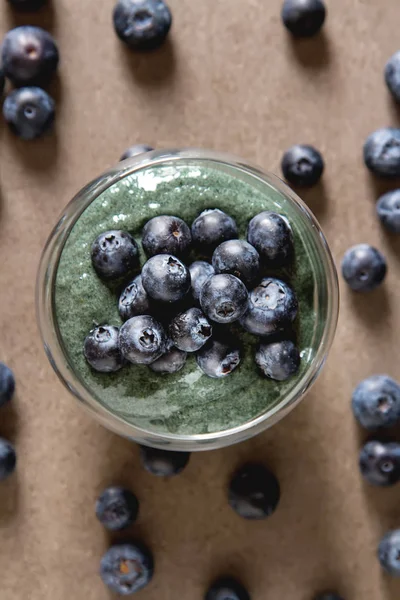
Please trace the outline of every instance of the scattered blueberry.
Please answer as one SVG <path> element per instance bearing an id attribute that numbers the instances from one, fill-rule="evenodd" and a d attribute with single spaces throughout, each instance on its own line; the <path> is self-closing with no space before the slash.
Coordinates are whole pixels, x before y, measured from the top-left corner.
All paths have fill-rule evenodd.
<path id="1" fill-rule="evenodd" d="M 145 446 L 140 446 L 140 456 L 143 467 L 151 474 L 162 477 L 169 477 L 180 474 L 188 464 L 190 457 L 190 453 L 186 452 L 168 451 L 168 450 L 152 448 Z"/>
<path id="2" fill-rule="evenodd" d="M 343 598 L 336 593 L 334 592 L 322 592 L 324 593 L 317 594 L 314 598 L 314 600 L 343 600 Z"/>
<path id="3" fill-rule="evenodd" d="M 228 376 L 236 369 L 240 362 L 241 358 L 240 348 L 236 345 L 211 339 L 196 355 L 196 361 L 200 369 L 208 376 L 212 378 L 222 378 Z"/>
<path id="4" fill-rule="evenodd" d="M 352 408 L 355 417 L 362 426 L 367 429 L 372 430 L 384 427 L 391 427 L 400 421 L 400 388 L 399 384 L 387 375 L 373 375 L 361 381 L 355 389 L 352 396 Z"/>
<path id="5" fill-rule="evenodd" d="M 250 600 L 249 594 L 242 584 L 232 577 L 223 577 L 215 581 L 208 590 L 205 596 L 204 600 Z"/>
<path id="6" fill-rule="evenodd" d="M 119 38 L 130 47 L 137 50 L 151 50 L 160 46 L 165 40 L 171 27 L 172 21 L 172 15 L 166 3 L 162 0 L 119 0 L 114 9 L 113 16 L 113 21 L 115 30 Z"/>
<path id="7" fill-rule="evenodd" d="M 149 365 L 149 368 L 153 371 L 157 373 L 164 374 L 172 374 L 177 372 L 181 370 L 185 364 L 187 357 L 187 353 L 179 349 L 174 346 L 171 340 L 167 340 L 166 345 L 166 350 L 164 354 L 158 359 Z"/>
<path id="8" fill-rule="evenodd" d="M 171 254 L 178 257 L 183 256 L 189 251 L 192 239 L 190 229 L 184 221 L 178 217 L 162 215 L 154 217 L 147 222 L 143 229 L 142 240 L 142 245 L 147 256 L 150 257 L 160 254 Z"/>
<path id="9" fill-rule="evenodd" d="M 170 336 L 175 346 L 179 349 L 185 352 L 194 352 L 200 349 L 208 340 L 212 334 L 212 327 L 200 309 L 196 308 L 191 308 L 186 311 L 177 315 L 170 324 L 169 331 Z"/>
<path id="10" fill-rule="evenodd" d="M 117 230 L 110 230 L 99 235 L 94 242 L 91 249 L 91 257 L 93 266 L 97 274 L 100 278 L 108 280 L 117 279 L 130 273 L 138 266 L 139 258 L 139 251 L 136 242 L 128 232 Z"/>
<path id="11" fill-rule="evenodd" d="M 292 232 L 289 224 L 286 218 L 274 212 L 266 211 L 254 216 L 249 223 L 247 235 L 247 241 L 257 250 L 260 255 L 261 259 L 271 266 L 281 266 L 285 265 L 291 260 L 294 250 Z"/>
<path id="12" fill-rule="evenodd" d="M 248 302 L 248 292 L 243 282 L 233 275 L 227 274 L 218 274 L 209 278 L 205 283 L 202 288 L 200 296 L 200 305 L 205 314 L 211 319 L 220 323 L 231 323 L 237 320 L 243 315 L 247 308 Z"/>
<path id="13" fill-rule="evenodd" d="M 231 274 L 241 279 L 247 287 L 253 286 L 259 276 L 260 262 L 260 258 L 256 249 L 246 241 L 240 240 L 229 240 L 219 245 L 214 252 L 212 258 L 212 264 L 216 273 L 224 273 Z"/>
<path id="14" fill-rule="evenodd" d="M 246 464 L 237 471 L 232 478 L 229 487 L 229 492 L 228 496 L 231 507 L 242 517 L 248 519 L 262 519 L 268 517 L 275 511 L 280 499 L 280 487 L 278 481 L 271 471 L 261 464 Z"/>
<path id="15" fill-rule="evenodd" d="M 0 438 L 0 481 L 4 480 L 8 477 L 14 472 L 16 465 L 17 459 L 15 449 L 13 445 L 9 442 L 3 438 Z"/>
<path id="16" fill-rule="evenodd" d="M 32 140 L 41 136 L 49 130 L 53 124 L 55 115 L 55 105 L 53 100 L 43 89 L 36 87 L 23 87 L 12 91 L 6 96 L 3 106 L 3 115 L 5 120 L 14 134 L 25 140 Z"/>
<path id="17" fill-rule="evenodd" d="M 117 486 L 113 486 L 105 489 L 97 499 L 95 509 L 96 515 L 101 524 L 110 531 L 117 531 L 122 530 L 130 526 L 137 518 L 139 508 L 139 504 L 137 498 L 130 490 Z"/>
<path id="18" fill-rule="evenodd" d="M 309 187 L 314 186 L 320 179 L 323 173 L 324 167 L 324 162 L 320 152 L 310 145 L 299 144 L 293 146 L 286 151 L 282 159 L 281 167 L 284 176 L 287 181 L 294 186 Z"/>
<path id="19" fill-rule="evenodd" d="M 150 364 L 159 358 L 165 352 L 166 338 L 164 330 L 160 324 L 152 317 L 148 315 L 142 315 L 131 318 L 121 326 L 119 337 L 119 344 L 122 355 L 130 362 L 136 364 Z"/>
<path id="20" fill-rule="evenodd" d="M 388 532 L 382 539 L 378 548 L 378 557 L 381 565 L 391 576 L 400 577 L 400 529 L 399 529 Z"/>
<path id="21" fill-rule="evenodd" d="M 46 0 L 8 0 L 9 4 L 15 9 L 28 12 L 35 11 L 41 8 L 46 2 Z"/>
<path id="22" fill-rule="evenodd" d="M 368 137 L 364 145 L 364 160 L 367 167 L 375 174 L 382 177 L 400 177 L 400 129 L 387 127 L 375 131 Z"/>
<path id="23" fill-rule="evenodd" d="M 150 300 L 142 284 L 142 280 L 141 275 L 138 275 L 123 291 L 119 299 L 118 307 L 120 316 L 124 321 L 138 315 L 149 314 L 150 310 Z"/>
<path id="24" fill-rule="evenodd" d="M 129 595 L 137 592 L 149 584 L 152 578 L 154 566 L 152 554 L 143 544 L 135 542 L 112 545 L 103 556 L 100 565 L 100 575 L 103 581 L 113 592 L 123 595 Z"/>
<path id="25" fill-rule="evenodd" d="M 204 284 L 211 276 L 215 274 L 214 269 L 212 265 L 204 261 L 195 261 L 189 266 L 189 270 L 191 277 L 191 285 L 192 295 L 195 300 L 199 302 L 200 294 L 201 290 Z"/>
<path id="26" fill-rule="evenodd" d="M 175 256 L 168 254 L 160 254 L 150 258 L 143 267 L 142 272 L 142 280 L 143 286 L 150 297 L 156 300 L 164 302 L 176 302 L 184 298 L 190 288 L 190 273 L 184 264 Z"/>
<path id="27" fill-rule="evenodd" d="M 387 86 L 396 101 L 400 103 L 400 51 L 397 51 L 389 60 L 386 65 L 384 73 Z"/>
<path id="28" fill-rule="evenodd" d="M 0 407 L 4 405 L 12 399 L 15 389 L 15 379 L 13 373 L 10 368 L 6 365 L 0 361 Z"/>
<path id="29" fill-rule="evenodd" d="M 264 278 L 258 286 L 249 293 L 248 309 L 240 320 L 241 325 L 249 332 L 255 335 L 264 336 L 274 333 L 290 324 L 296 318 L 298 307 L 298 303 L 295 295 L 292 289 L 284 282 L 278 279 L 272 278 Z"/>
<path id="30" fill-rule="evenodd" d="M 379 199 L 376 207 L 378 216 L 382 223 L 388 231 L 398 234 L 400 233 L 400 189 L 396 189 L 383 194 Z"/>
<path id="31" fill-rule="evenodd" d="M 59 58 L 57 46 L 52 36 L 46 31 L 40 27 L 24 25 L 10 30 L 5 36 L 3 41 L 1 53 L 2 59 L 2 65 L 5 76 L 11 80 L 16 86 L 25 86 L 42 84 L 47 82 L 57 69 Z"/>
<path id="32" fill-rule="evenodd" d="M 266 377 L 279 381 L 285 381 L 298 371 L 300 364 L 300 356 L 299 351 L 291 341 L 282 341 L 270 343 L 261 343 L 257 348 L 255 356 L 256 363 L 262 371 Z"/>
<path id="33" fill-rule="evenodd" d="M 234 219 L 219 209 L 207 209 L 200 214 L 194 221 L 191 228 L 193 241 L 198 248 L 207 254 L 211 254 L 219 244 L 228 240 L 238 238 L 238 230 Z"/>
<path id="34" fill-rule="evenodd" d="M 362 475 L 370 484 L 377 486 L 390 486 L 400 481 L 400 444 L 391 442 L 385 443 L 374 440 L 366 443 L 361 450 L 359 458 L 359 464 Z"/>
<path id="35" fill-rule="evenodd" d="M 281 14 L 283 23 L 292 34 L 297 37 L 311 37 L 318 33 L 323 25 L 326 17 L 326 9 L 323 0 L 284 0 Z"/>
<path id="36" fill-rule="evenodd" d="M 144 144 L 139 144 L 128 147 L 120 157 L 120 161 L 126 160 L 126 159 L 135 157 L 141 154 L 143 154 L 154 150 L 155 149 L 151 146 Z"/>
<path id="37" fill-rule="evenodd" d="M 107 325 L 102 325 L 93 329 L 85 339 L 84 344 L 84 354 L 87 361 L 92 368 L 97 371 L 106 373 L 118 371 L 125 364 L 121 354 L 119 344 L 119 331 L 118 327 Z"/>
<path id="38" fill-rule="evenodd" d="M 345 254 L 342 261 L 342 274 L 346 282 L 352 290 L 362 292 L 371 291 L 378 287 L 383 281 L 386 275 L 387 269 L 385 258 L 378 250 L 367 244 L 360 244 L 350 248 Z"/>

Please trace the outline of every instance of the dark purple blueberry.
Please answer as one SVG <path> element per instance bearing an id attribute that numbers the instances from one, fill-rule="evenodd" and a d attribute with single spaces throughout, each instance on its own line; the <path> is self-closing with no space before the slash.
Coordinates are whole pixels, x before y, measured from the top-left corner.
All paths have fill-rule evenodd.
<path id="1" fill-rule="evenodd" d="M 345 600 L 335 592 L 331 592 L 327 591 L 329 592 L 323 592 L 316 595 L 313 600 Z"/>
<path id="2" fill-rule="evenodd" d="M 323 0 L 284 0 L 281 15 L 283 23 L 293 36 L 298 37 L 311 37 L 318 33 L 323 26 L 326 16 L 326 8 Z"/>
<path id="3" fill-rule="evenodd" d="M 208 376 L 212 378 L 223 378 L 231 374 L 239 365 L 241 358 L 240 346 L 211 339 L 196 355 L 196 362 L 200 369 Z"/>
<path id="4" fill-rule="evenodd" d="M 324 162 L 321 153 L 313 147 L 309 145 L 297 144 L 288 149 L 283 156 L 281 166 L 284 177 L 291 185 L 302 187 L 310 187 L 315 185 L 320 179 L 323 173 L 324 167 Z"/>
<path id="5" fill-rule="evenodd" d="M 219 274 L 211 277 L 206 281 L 202 288 L 200 296 L 200 304 L 202 309 L 207 316 L 214 321 L 225 324 L 233 322 L 237 320 L 243 315 L 247 308 L 248 302 L 248 292 L 243 282 L 233 275 L 227 274 Z"/>
<path id="6" fill-rule="evenodd" d="M 96 515 L 101 524 L 107 529 L 111 531 L 117 531 L 122 530 L 130 526 L 137 518 L 139 508 L 139 504 L 137 498 L 130 490 L 117 486 L 113 486 L 105 489 L 97 499 L 95 509 Z"/>
<path id="7" fill-rule="evenodd" d="M 113 21 L 115 30 L 119 38 L 132 49 L 139 50 L 151 50 L 160 46 L 165 40 L 171 27 L 172 21 L 172 15 L 166 3 L 162 0 L 119 0 L 114 9 L 113 16 Z"/>
<path id="8" fill-rule="evenodd" d="M 381 565 L 388 574 L 395 577 L 400 577 L 400 528 L 389 532 L 383 537 L 378 546 L 378 557 Z"/>
<path id="9" fill-rule="evenodd" d="M 125 364 L 121 354 L 119 344 L 119 331 L 118 327 L 107 325 L 101 325 L 90 331 L 84 342 L 84 354 L 87 361 L 94 370 L 105 373 L 118 371 Z"/>
<path id="10" fill-rule="evenodd" d="M 398 102 L 400 102 L 400 51 L 398 51 L 392 55 L 388 62 L 386 64 L 384 73 L 385 79 L 386 84 L 394 99 Z"/>
<path id="11" fill-rule="evenodd" d="M 261 336 L 272 334 L 284 328 L 292 322 L 296 318 L 298 307 L 298 303 L 295 295 L 292 289 L 284 282 L 278 279 L 272 278 L 264 278 L 258 286 L 249 293 L 248 309 L 240 321 L 241 325 L 250 333 Z"/>
<path id="12" fill-rule="evenodd" d="M 269 343 L 261 343 L 256 350 L 255 359 L 256 363 L 266 377 L 278 381 L 284 381 L 297 373 L 300 365 L 300 355 L 298 350 L 291 340 Z"/>
<path id="13" fill-rule="evenodd" d="M 130 362 L 134 364 L 150 364 L 159 358 L 165 352 L 166 336 L 163 328 L 152 316 L 146 315 L 141 315 L 132 318 L 125 322 L 121 327 L 119 337 L 119 343 L 122 355 Z"/>
<path id="14" fill-rule="evenodd" d="M 139 260 L 139 252 L 138 247 L 134 239 L 128 232 L 117 230 L 110 230 L 99 235 L 92 245 L 91 254 L 92 264 L 98 276 L 103 279 L 108 280 L 117 279 L 130 273 L 138 266 Z"/>
<path id="15" fill-rule="evenodd" d="M 118 307 L 121 318 L 125 321 L 137 315 L 150 314 L 150 300 L 142 284 L 142 280 L 141 275 L 138 275 L 123 291 L 119 299 Z"/>
<path id="16" fill-rule="evenodd" d="M 197 301 L 199 301 L 201 290 L 204 284 L 211 276 L 215 274 L 214 269 L 212 265 L 204 261 L 195 261 L 189 266 L 189 270 L 191 277 L 191 289 L 193 298 Z"/>
<path id="17" fill-rule="evenodd" d="M 16 86 L 28 86 L 42 84 L 47 82 L 57 69 L 59 58 L 58 48 L 52 36 L 46 31 L 40 27 L 23 25 L 10 30 L 5 36 L 3 41 L 1 53 L 2 59 L 2 65 L 5 76 L 11 80 Z"/>
<path id="18" fill-rule="evenodd" d="M 208 590 L 203 600 L 250 600 L 249 594 L 242 584 L 232 577 L 223 577 L 215 581 Z"/>
<path id="19" fill-rule="evenodd" d="M 10 368 L 6 365 L 0 361 L 0 407 L 4 405 L 9 402 L 12 398 L 15 390 L 15 379 L 13 373 Z"/>
<path id="20" fill-rule="evenodd" d="M 142 246 L 147 256 L 150 257 L 160 254 L 170 254 L 180 257 L 186 255 L 190 248 L 192 239 L 190 229 L 186 223 L 182 219 L 173 216 L 161 215 L 150 219 L 143 228 L 142 239 Z"/>
<path id="21" fill-rule="evenodd" d="M 231 274 L 239 278 L 248 287 L 254 285 L 259 276 L 260 262 L 260 258 L 256 249 L 246 241 L 240 240 L 229 240 L 219 245 L 214 252 L 212 258 L 212 264 L 216 273 L 224 273 Z"/>
<path id="22" fill-rule="evenodd" d="M 345 254 L 342 261 L 342 275 L 346 282 L 353 291 L 364 292 L 371 291 L 378 287 L 384 280 L 387 272 L 387 265 L 384 256 L 375 248 L 367 244 L 360 244 L 350 248 Z"/>
<path id="23" fill-rule="evenodd" d="M 188 464 L 190 457 L 190 453 L 186 452 L 169 451 L 162 449 L 158 449 L 145 446 L 140 446 L 140 455 L 142 464 L 146 471 L 154 475 L 162 477 L 170 477 L 180 474 Z"/>
<path id="24" fill-rule="evenodd" d="M 395 190 L 392 190 L 382 195 L 379 199 L 376 207 L 378 216 L 383 225 L 389 231 L 396 234 L 400 234 L 400 188 Z"/>
<path id="25" fill-rule="evenodd" d="M 38 10 L 46 4 L 46 0 L 8 0 L 8 3 L 15 9 L 26 12 L 32 12 Z"/>
<path id="26" fill-rule="evenodd" d="M 193 241 L 196 246 L 206 254 L 212 254 L 216 247 L 225 241 L 238 238 L 238 229 L 234 219 L 219 209 L 207 209 L 202 212 L 194 221 L 191 228 Z"/>
<path id="27" fill-rule="evenodd" d="M 278 481 L 272 472 L 264 466 L 260 464 L 246 464 L 235 473 L 230 481 L 228 497 L 230 506 L 236 511 L 239 516 L 248 519 L 263 519 L 269 516 L 275 511 L 280 499 L 280 487 Z"/>
<path id="28" fill-rule="evenodd" d="M 154 148 L 153 147 L 146 144 L 139 144 L 128 147 L 120 157 L 120 161 L 135 157 L 137 156 L 154 150 Z"/>
<path id="29" fill-rule="evenodd" d="M 286 218 L 274 212 L 266 211 L 255 216 L 249 223 L 247 234 L 247 241 L 257 250 L 260 255 L 260 259 L 268 266 L 282 266 L 288 264 L 292 258 L 294 250 L 292 233 L 291 228 Z"/>
<path id="30" fill-rule="evenodd" d="M 24 140 L 32 140 L 37 138 L 49 131 L 53 124 L 55 116 L 55 105 L 53 100 L 43 89 L 36 87 L 23 87 L 12 91 L 6 96 L 3 106 L 3 115 L 5 120 L 13 133 Z"/>
<path id="31" fill-rule="evenodd" d="M 359 462 L 360 469 L 363 476 L 370 484 L 377 486 L 390 486 L 400 481 L 400 444 L 391 442 L 387 443 L 374 440 L 366 443 L 360 451 Z"/>
<path id="32" fill-rule="evenodd" d="M 373 375 L 361 381 L 355 389 L 352 396 L 352 407 L 354 415 L 362 427 L 371 430 L 393 426 L 400 421 L 400 388 L 399 384 L 387 375 Z"/>
<path id="33" fill-rule="evenodd" d="M 14 471 L 16 467 L 17 459 L 16 452 L 14 446 L 8 441 L 3 438 L 0 438 L 0 481 L 4 480 L 10 476 Z"/>
<path id="34" fill-rule="evenodd" d="M 175 256 L 168 254 L 160 254 L 150 258 L 143 267 L 142 272 L 142 284 L 149 296 L 155 300 L 163 302 L 176 302 L 183 299 L 189 291 L 191 281 L 189 272 L 185 265 Z"/>
<path id="35" fill-rule="evenodd" d="M 111 546 L 103 556 L 101 560 L 100 569 L 100 575 L 103 583 L 107 586 L 114 592 L 118 594 L 127 596 L 139 591 L 149 584 L 153 576 L 154 564 L 151 552 L 141 543 L 134 542 L 130 543 L 117 543 Z"/>
<path id="36" fill-rule="evenodd" d="M 194 352 L 200 349 L 208 340 L 212 334 L 212 326 L 199 308 L 191 308 L 186 311 L 177 315 L 170 324 L 169 329 L 169 334 L 175 346 L 179 349 L 185 352 Z"/>
<path id="37" fill-rule="evenodd" d="M 149 368 L 156 373 L 165 374 L 172 374 L 177 372 L 181 370 L 185 364 L 187 357 L 187 353 L 176 348 L 173 344 L 171 340 L 167 340 L 166 345 L 166 350 L 164 354 L 158 359 L 149 365 Z"/>
<path id="38" fill-rule="evenodd" d="M 364 160 L 367 167 L 378 176 L 391 178 L 400 176 L 400 129 L 387 127 L 375 131 L 368 137 L 364 145 Z"/>

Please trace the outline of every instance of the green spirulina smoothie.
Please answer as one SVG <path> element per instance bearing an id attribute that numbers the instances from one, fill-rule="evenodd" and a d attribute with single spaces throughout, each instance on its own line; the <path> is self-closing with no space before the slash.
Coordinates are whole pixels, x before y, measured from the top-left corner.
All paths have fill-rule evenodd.
<path id="1" fill-rule="evenodd" d="M 148 167 L 125 177 L 98 196 L 79 217 L 72 229 L 61 254 L 55 282 L 55 308 L 60 337 L 71 368 L 98 401 L 123 419 L 146 430 L 177 434 L 203 434 L 226 430 L 245 423 L 274 406 L 292 389 L 312 358 L 311 348 L 315 324 L 314 298 L 315 276 L 307 240 L 290 211 L 290 204 L 278 191 L 265 185 L 258 186 L 235 177 L 233 171 L 212 169 L 212 163 L 200 162 L 190 164 L 173 164 Z M 178 215 L 189 224 L 205 208 L 219 208 L 232 216 L 238 224 L 240 237 L 245 238 L 247 224 L 252 217 L 263 210 L 271 210 L 286 215 L 292 226 L 295 245 L 295 257 L 291 268 L 274 273 L 290 283 L 295 290 L 299 303 L 299 312 L 295 324 L 298 344 L 302 358 L 299 373 L 284 383 L 268 380 L 259 374 L 254 361 L 256 338 L 243 333 L 244 357 L 239 367 L 225 379 L 210 379 L 200 371 L 191 355 L 180 372 L 170 375 L 155 374 L 146 366 L 129 365 L 116 373 L 104 374 L 93 371 L 86 362 L 83 353 L 83 341 L 94 324 L 122 325 L 118 310 L 118 298 L 121 286 L 106 284 L 98 278 L 91 265 L 90 250 L 93 240 L 102 232 L 112 229 L 128 230 L 139 244 L 143 225 L 153 216 L 164 214 Z M 141 251 L 142 264 L 146 258 Z"/>

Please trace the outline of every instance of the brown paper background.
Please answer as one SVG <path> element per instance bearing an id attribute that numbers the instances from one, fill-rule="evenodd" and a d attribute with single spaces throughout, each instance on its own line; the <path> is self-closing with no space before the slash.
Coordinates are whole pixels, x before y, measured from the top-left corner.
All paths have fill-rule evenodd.
<path id="1" fill-rule="evenodd" d="M 372 489 L 362 484 L 357 468 L 357 453 L 361 437 L 350 413 L 350 393 L 358 380 L 374 372 L 399 373 L 400 295 L 400 242 L 383 232 L 374 214 L 374 201 L 385 186 L 374 181 L 363 166 L 360 149 L 368 133 L 381 126 L 398 124 L 400 115 L 384 87 L 382 71 L 387 58 L 400 47 L 398 0 L 328 0 L 329 14 L 323 37 L 294 45 L 280 24 L 280 0 L 170 0 L 174 21 L 172 36 L 162 51 L 140 56 L 125 51 L 110 26 L 113 1 L 54 0 L 53 7 L 31 17 L 15 16 L 3 0 L 0 19 L 2 31 L 21 23 L 41 24 L 53 31 L 59 43 L 62 60 L 57 81 L 50 87 L 58 102 L 56 134 L 33 144 L 17 140 L 1 124 L 0 189 L 0 358 L 14 368 L 19 386 L 14 403 L 0 412 L 0 433 L 16 442 L 19 458 L 18 473 L 0 486 L 0 600 L 106 600 L 111 597 L 97 576 L 99 559 L 107 545 L 107 537 L 93 515 L 94 498 L 105 485 L 119 481 L 132 487 L 141 500 L 141 514 L 133 533 L 145 539 L 154 550 L 156 563 L 155 581 L 138 596 L 144 600 L 200 600 L 211 577 L 224 572 L 238 573 L 251 590 L 253 600 L 307 600 L 321 588 L 337 588 L 347 600 L 399 600 L 400 584 L 382 575 L 374 553 L 379 537 L 389 527 L 400 526 L 400 489 Z M 244 444 L 211 453 L 194 455 L 183 476 L 165 482 L 149 475 L 140 468 L 137 449 L 92 421 L 61 386 L 44 356 L 35 321 L 34 282 L 41 249 L 62 208 L 78 189 L 114 163 L 127 145 L 143 141 L 160 147 L 196 146 L 232 152 L 279 174 L 280 155 L 293 142 L 315 143 L 327 161 L 322 185 L 303 195 L 324 226 L 337 262 L 350 244 L 372 242 L 387 255 L 390 270 L 384 287 L 368 296 L 355 296 L 342 287 L 341 315 L 336 339 L 326 368 L 304 403 L 275 428 Z M 276 471 L 282 485 L 282 501 L 275 515 L 264 522 L 249 523 L 238 518 L 227 505 L 225 487 L 231 471 L 247 459 L 262 459 Z"/>

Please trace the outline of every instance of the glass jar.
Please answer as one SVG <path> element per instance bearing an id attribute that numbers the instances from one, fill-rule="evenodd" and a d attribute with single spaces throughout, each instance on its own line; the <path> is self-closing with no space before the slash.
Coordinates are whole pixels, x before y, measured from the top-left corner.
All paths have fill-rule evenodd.
<path id="1" fill-rule="evenodd" d="M 50 236 L 42 255 L 37 282 L 37 307 L 40 330 L 48 358 L 61 381 L 88 411 L 108 428 L 142 444 L 174 450 L 187 451 L 214 449 L 245 440 L 276 423 L 301 401 L 321 370 L 334 337 L 338 313 L 338 287 L 336 271 L 326 240 L 314 216 L 298 196 L 278 178 L 231 156 L 208 151 L 188 149 L 149 152 L 124 161 L 89 184 L 69 203 Z M 78 328 L 81 323 L 89 330 L 94 321 L 118 325 L 118 295 L 97 278 L 90 264 L 90 243 L 99 233 L 111 229 L 127 229 L 137 238 L 145 221 L 158 214 L 176 214 L 189 222 L 205 208 L 222 208 L 238 221 L 240 237 L 244 238 L 246 225 L 252 216 L 263 210 L 272 210 L 286 216 L 293 228 L 296 261 L 290 276 L 299 299 L 298 332 L 301 366 L 299 373 L 286 382 L 271 382 L 257 373 L 252 355 L 227 378 L 222 380 L 209 379 L 201 373 L 192 357 L 183 370 L 173 375 L 156 375 L 143 366 L 130 366 L 110 375 L 94 373 L 86 363 L 82 351 L 85 334 Z M 246 348 L 248 356 L 254 351 L 251 345 Z"/>

